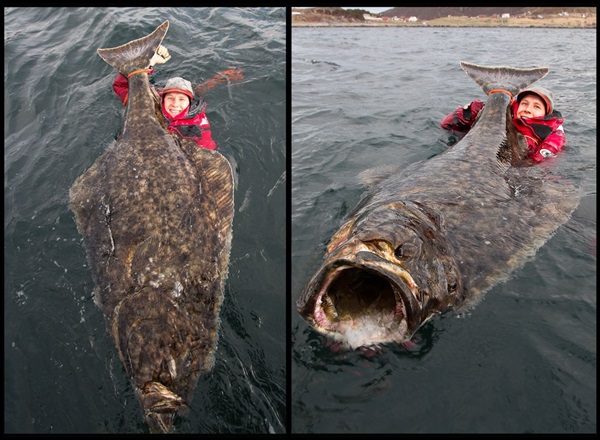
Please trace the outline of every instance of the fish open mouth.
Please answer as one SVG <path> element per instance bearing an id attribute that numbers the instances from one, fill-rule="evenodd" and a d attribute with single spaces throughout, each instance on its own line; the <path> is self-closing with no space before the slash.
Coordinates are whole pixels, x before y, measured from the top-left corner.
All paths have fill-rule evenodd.
<path id="1" fill-rule="evenodd" d="M 394 341 L 401 342 L 407 339 L 409 327 L 411 304 L 416 287 L 409 274 L 403 271 L 399 274 L 389 273 L 376 266 L 364 264 L 340 263 L 339 261 L 324 269 L 314 292 L 316 296 L 312 313 L 312 320 L 316 329 L 353 348 Z"/>

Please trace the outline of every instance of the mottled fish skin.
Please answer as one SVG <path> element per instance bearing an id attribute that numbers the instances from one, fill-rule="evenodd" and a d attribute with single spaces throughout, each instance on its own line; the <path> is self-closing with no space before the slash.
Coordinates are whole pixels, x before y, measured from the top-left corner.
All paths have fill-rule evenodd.
<path id="1" fill-rule="evenodd" d="M 141 72 L 129 77 L 129 95 L 121 134 L 84 174 L 78 177 L 70 189 L 70 209 L 74 212 L 78 230 L 82 236 L 95 284 L 94 299 L 104 314 L 107 326 L 142 407 L 151 432 L 172 432 L 174 414 L 190 404 L 199 376 L 212 368 L 218 339 L 219 317 L 228 270 L 232 234 L 234 177 L 229 162 L 218 152 L 198 148 L 191 142 L 179 143 L 165 128 L 156 94 L 151 90 L 147 73 Z M 166 34 L 169 24 L 166 20 L 152 34 L 112 49 L 98 49 L 100 56 L 124 75 L 146 67 Z"/>
<path id="2" fill-rule="evenodd" d="M 316 331 L 352 348 L 391 342 L 407 342 L 421 326 L 435 315 L 451 310 L 462 311 L 477 304 L 484 293 L 497 283 L 505 280 L 541 247 L 570 216 L 580 200 L 579 190 L 570 182 L 552 175 L 548 167 L 519 167 L 527 153 L 510 119 L 509 109 L 510 97 L 506 92 L 491 93 L 476 124 L 460 142 L 442 154 L 410 166 L 401 172 L 378 178 L 330 241 L 322 264 L 296 301 L 297 310 Z M 461 62 L 464 70 L 485 90 L 502 89 L 514 94 L 547 74 L 547 68 L 517 69 L 506 67 L 487 67 Z"/>

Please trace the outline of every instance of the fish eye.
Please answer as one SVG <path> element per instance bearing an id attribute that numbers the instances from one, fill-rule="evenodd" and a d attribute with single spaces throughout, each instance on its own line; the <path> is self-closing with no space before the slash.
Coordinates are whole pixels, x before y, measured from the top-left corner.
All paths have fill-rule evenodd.
<path id="1" fill-rule="evenodd" d="M 416 245 L 411 243 L 403 243 L 398 246 L 395 250 L 394 255 L 400 260 L 405 260 L 416 256 L 418 250 Z"/>

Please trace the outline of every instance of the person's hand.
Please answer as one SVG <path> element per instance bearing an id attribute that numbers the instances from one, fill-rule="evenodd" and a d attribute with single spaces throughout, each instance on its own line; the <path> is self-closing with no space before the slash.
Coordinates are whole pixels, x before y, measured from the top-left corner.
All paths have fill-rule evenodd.
<path id="1" fill-rule="evenodd" d="M 163 64 L 168 61 L 171 57 L 167 48 L 160 44 L 156 52 L 153 56 L 150 61 L 149 67 L 151 68 L 156 64 Z"/>

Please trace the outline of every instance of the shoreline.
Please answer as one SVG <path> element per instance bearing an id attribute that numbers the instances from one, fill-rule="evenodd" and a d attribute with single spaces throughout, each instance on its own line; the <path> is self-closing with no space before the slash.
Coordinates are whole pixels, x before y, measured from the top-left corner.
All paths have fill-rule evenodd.
<path id="1" fill-rule="evenodd" d="M 349 27 L 372 28 L 460 28 L 520 28 L 559 29 L 573 29 L 596 30 L 596 26 L 570 26 L 550 24 L 539 25 L 525 24 L 492 24 L 488 25 L 484 24 L 412 24 L 379 23 L 377 24 L 365 23 L 334 23 L 312 22 L 304 22 L 302 23 L 292 23 L 291 28 L 332 28 Z"/>
<path id="2" fill-rule="evenodd" d="M 434 26 L 430 25 L 426 26 L 408 26 L 386 25 L 379 25 L 375 26 L 371 25 L 351 24 L 344 25 L 336 24 L 323 24 L 315 23 L 313 24 L 292 25 L 292 28 L 480 28 L 478 29 L 485 28 L 493 29 L 498 28 L 525 29 L 571 29 L 594 30 L 597 28 L 593 27 L 569 26 L 483 26 L 479 25 L 467 26 L 460 26 L 440 25 Z"/>
<path id="3" fill-rule="evenodd" d="M 468 28 L 541 28 L 564 29 L 596 29 L 596 14 L 575 17 L 575 16 L 568 17 L 553 15 L 542 18 L 536 18 L 517 16 L 506 20 L 496 17 L 487 16 L 477 17 L 442 17 L 429 20 L 422 20 L 410 22 L 406 20 L 380 19 L 361 20 L 327 16 L 322 14 L 308 14 L 304 16 L 292 16 L 291 27 L 317 27 L 321 28 L 360 27 L 370 28 L 423 27 L 447 28 L 451 27 Z"/>

